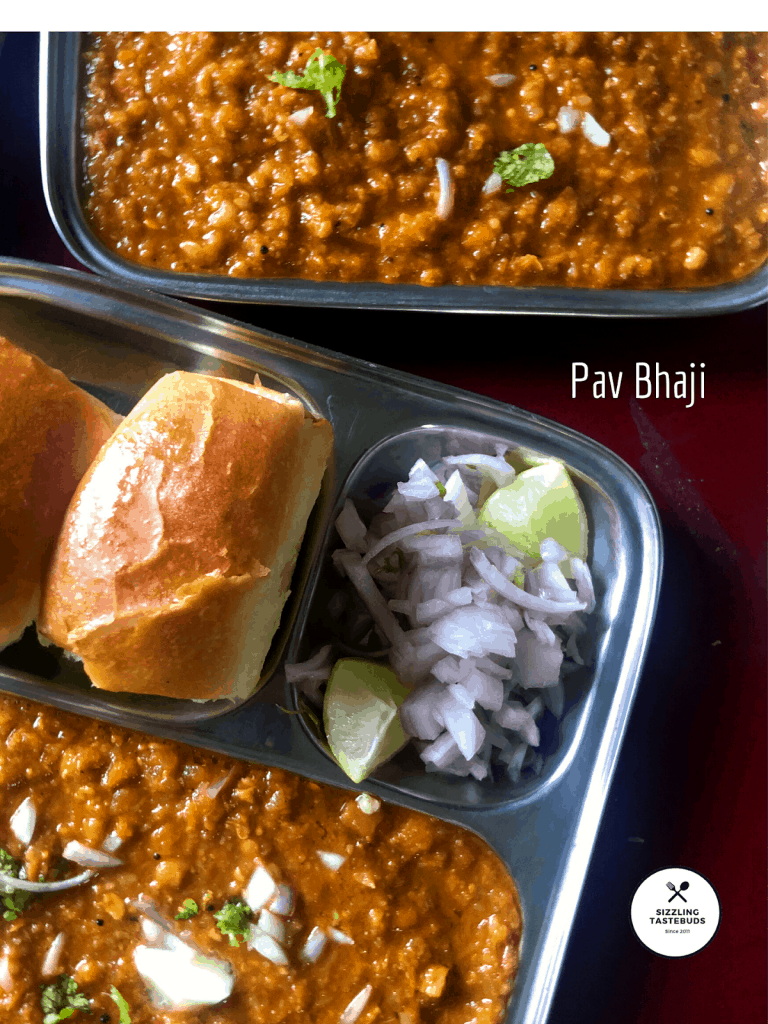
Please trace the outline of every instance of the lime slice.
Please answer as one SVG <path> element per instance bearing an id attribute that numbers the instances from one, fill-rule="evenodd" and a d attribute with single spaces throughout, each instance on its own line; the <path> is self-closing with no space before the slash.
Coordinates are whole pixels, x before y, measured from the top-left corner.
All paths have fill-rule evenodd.
<path id="1" fill-rule="evenodd" d="M 339 660 L 334 667 L 327 686 L 324 703 L 324 724 L 329 746 L 334 757 L 344 772 L 355 782 L 360 782 L 378 766 L 393 756 L 409 740 L 399 721 L 398 708 L 409 692 L 388 666 L 362 659 L 349 658 Z"/>
<path id="2" fill-rule="evenodd" d="M 548 461 L 521 472 L 513 482 L 495 491 L 484 504 L 479 516 L 480 522 L 500 532 L 514 545 L 532 559 L 538 560 L 540 542 L 548 537 L 554 538 L 571 554 L 582 559 L 586 558 L 588 533 L 586 515 L 580 498 L 563 465 L 558 462 Z M 567 565 L 562 562 L 561 567 L 565 573 Z"/>

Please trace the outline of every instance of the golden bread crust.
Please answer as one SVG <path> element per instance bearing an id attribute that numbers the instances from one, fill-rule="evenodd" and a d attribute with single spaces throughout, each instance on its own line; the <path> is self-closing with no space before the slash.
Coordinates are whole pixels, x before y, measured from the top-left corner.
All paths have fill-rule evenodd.
<path id="1" fill-rule="evenodd" d="M 124 421 L 86 474 L 71 504 L 52 560 L 38 629 L 43 636 L 82 658 L 92 683 L 106 689 L 200 699 L 232 697 L 255 687 L 273 634 L 257 637 L 261 659 L 249 659 L 251 677 L 244 681 L 238 675 L 245 650 L 275 611 L 258 601 L 265 582 L 276 569 L 282 574 L 286 544 L 294 558 L 332 446 L 332 431 L 326 420 L 312 421 L 300 401 L 262 387 L 178 371 L 159 380 Z M 312 498 L 296 537 L 295 508 L 308 487 Z M 322 440 L 312 455 L 312 471 L 302 463 L 307 433 Z M 276 626 L 288 586 L 266 603 L 278 603 Z"/>
<path id="2" fill-rule="evenodd" d="M 119 423 L 120 417 L 43 361 L 0 337 L 0 649 L 16 640 L 38 615 L 41 587 L 51 550 L 75 489 L 93 459 Z"/>

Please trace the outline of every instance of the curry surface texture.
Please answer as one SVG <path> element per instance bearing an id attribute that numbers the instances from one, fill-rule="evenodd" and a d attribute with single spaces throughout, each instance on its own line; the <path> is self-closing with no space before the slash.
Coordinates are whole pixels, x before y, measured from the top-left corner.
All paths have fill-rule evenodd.
<path id="1" fill-rule="evenodd" d="M 158 270 L 250 277 L 293 277 L 337 281 L 653 288 L 708 286 L 744 277 L 766 260 L 767 77 L 766 34 L 680 33 L 356 33 L 103 34 L 88 40 L 83 121 L 86 214 L 98 238 L 119 256 Z M 526 143 L 544 143 L 555 161 L 553 176 L 526 187 L 483 193 L 498 154 Z M 336 115 L 329 119 L 321 93 L 278 85 L 268 79 L 274 71 L 303 73 L 317 47 L 347 67 Z M 607 146 L 594 145 L 579 127 L 563 132 L 557 114 L 568 107 L 591 114 L 610 137 Z M 439 218 L 437 157 L 446 159 L 456 196 L 450 216 Z"/>
<path id="2" fill-rule="evenodd" d="M 0 846 L 25 862 L 27 877 L 48 876 L 70 839 L 98 848 L 113 830 L 125 841 L 118 851 L 124 866 L 102 870 L 91 882 L 69 891 L 33 899 L 16 920 L 0 920 L 0 1018 L 20 1024 L 41 1024 L 41 964 L 56 935 L 66 933 L 61 972 L 72 977 L 90 1001 L 92 1022 L 118 1022 L 118 1010 L 107 994 L 114 984 L 129 1004 L 132 1024 L 336 1024 L 353 997 L 370 983 L 373 991 L 358 1024 L 494 1024 L 501 1019 L 517 969 L 522 916 L 515 887 L 502 863 L 477 836 L 426 815 L 384 804 L 374 814 L 363 813 L 353 795 L 275 770 L 269 770 L 6 697 L 0 698 L 0 802 L 6 812 L 0 826 Z M 203 949 L 232 963 L 237 979 L 232 997 L 216 1007 L 171 1013 L 153 1007 L 132 961 L 132 950 L 143 940 L 133 901 L 143 894 L 171 921 L 188 898 L 201 907 L 199 915 L 178 923 Z M 296 907 L 289 924 L 288 967 L 278 967 L 242 943 L 236 949 L 219 930 L 212 914 L 241 893 L 258 863 L 296 892 Z M 314 926 L 339 929 L 355 941 L 353 946 L 328 942 L 315 964 L 300 963 L 298 951 Z M 36 806 L 37 823 L 30 847 L 22 847 L 8 826 L 13 810 L 29 795 Z M 347 858 L 337 872 L 320 861 L 318 849 Z M 216 796 L 206 792 L 226 777 Z"/>

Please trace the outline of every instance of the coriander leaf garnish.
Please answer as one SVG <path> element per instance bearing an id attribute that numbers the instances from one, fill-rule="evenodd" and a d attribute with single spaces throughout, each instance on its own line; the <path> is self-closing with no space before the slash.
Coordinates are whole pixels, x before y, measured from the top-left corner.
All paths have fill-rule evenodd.
<path id="1" fill-rule="evenodd" d="M 199 908 L 196 902 L 193 899 L 189 898 L 183 901 L 182 908 L 179 913 L 175 917 L 176 920 L 187 920 L 193 917 L 199 913 Z"/>
<path id="2" fill-rule="evenodd" d="M 52 984 L 42 987 L 41 1004 L 44 1015 L 42 1024 L 53 1024 L 72 1017 L 77 1010 L 90 1013 L 90 1000 L 82 993 L 78 992 L 77 985 L 71 977 L 63 974 Z"/>
<path id="3" fill-rule="evenodd" d="M 253 912 L 243 899 L 237 898 L 224 904 L 222 908 L 213 915 L 221 932 L 229 936 L 230 945 L 239 947 L 238 935 L 244 938 L 248 937 L 250 930 L 249 920 Z"/>
<path id="4" fill-rule="evenodd" d="M 5 921 L 13 921 L 17 919 L 30 901 L 34 899 L 35 893 L 14 889 L 9 885 L 0 886 L 0 901 L 4 908 L 2 916 Z M 0 848 L 0 872 L 13 878 L 20 878 L 22 869 L 22 863 L 11 855 L 4 849 Z"/>
<path id="5" fill-rule="evenodd" d="M 119 1024 L 131 1024 L 130 1009 L 127 1002 L 116 987 L 113 984 L 110 989 L 109 996 L 117 1005 L 119 1013 Z"/>
<path id="6" fill-rule="evenodd" d="M 555 166 L 552 158 L 545 146 L 540 143 L 526 143 L 511 151 L 504 151 L 500 153 L 494 164 L 494 169 L 508 186 L 507 191 L 511 192 L 513 188 L 520 187 L 548 178 L 553 174 Z"/>
<path id="7" fill-rule="evenodd" d="M 319 91 L 325 100 L 327 107 L 326 117 L 330 118 L 336 116 L 336 105 L 339 101 L 341 88 L 346 72 L 346 66 L 341 64 L 331 55 L 318 48 L 311 57 L 302 76 L 291 70 L 285 73 L 275 72 L 270 76 L 270 80 L 282 85 L 293 88 Z"/>

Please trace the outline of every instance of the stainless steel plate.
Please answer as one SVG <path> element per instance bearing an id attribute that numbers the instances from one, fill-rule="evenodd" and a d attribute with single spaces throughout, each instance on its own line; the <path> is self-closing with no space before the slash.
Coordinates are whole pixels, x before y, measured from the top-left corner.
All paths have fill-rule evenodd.
<path id="1" fill-rule="evenodd" d="M 470 828 L 489 842 L 503 859 L 519 889 L 525 921 L 519 976 L 506 1024 L 543 1024 L 548 1010 L 639 677 L 656 606 L 661 568 L 661 539 L 657 513 L 643 483 L 616 455 L 576 432 L 504 404 L 257 330 L 157 295 L 128 290 L 81 273 L 15 260 L 0 261 L 0 332 L 44 358 L 125 413 L 161 374 L 175 368 L 227 374 L 246 379 L 255 372 L 288 387 L 333 422 L 337 464 L 329 477 L 301 558 L 306 584 L 272 654 L 274 675 L 258 695 L 228 713 L 191 716 L 182 702 L 153 707 L 145 700 L 117 703 L 49 654 L 23 642 L 0 653 L 0 688 L 20 696 L 253 761 L 288 769 L 333 785 L 356 789 L 313 740 L 298 716 L 279 709 L 296 698 L 285 682 L 281 664 L 306 652 L 317 641 L 329 551 L 336 543 L 331 520 L 346 496 L 376 500 L 376 486 L 391 484 L 415 452 L 435 451 L 444 445 L 474 446 L 500 440 L 560 459 L 570 467 L 587 509 L 592 535 L 590 560 L 601 603 L 590 624 L 596 654 L 594 668 L 571 686 L 566 716 L 550 729 L 555 748 L 539 778 L 517 788 L 426 776 L 404 757 L 382 768 L 364 787 L 384 798 Z"/>
<path id="2" fill-rule="evenodd" d="M 83 214 L 83 149 L 79 133 L 82 86 L 81 33 L 42 33 L 40 51 L 40 117 L 42 176 L 48 209 L 60 236 L 75 257 L 95 272 L 113 276 L 133 286 L 194 298 L 236 302 L 411 310 L 498 313 L 537 313 L 606 316 L 656 317 L 683 317 L 739 311 L 756 305 L 768 299 L 768 264 L 741 281 L 698 289 L 632 291 L 553 287 L 445 286 L 430 288 L 404 284 L 315 282 L 290 279 L 241 279 L 212 275 L 187 275 L 147 268 L 120 258 L 104 246 L 91 230 Z"/>

